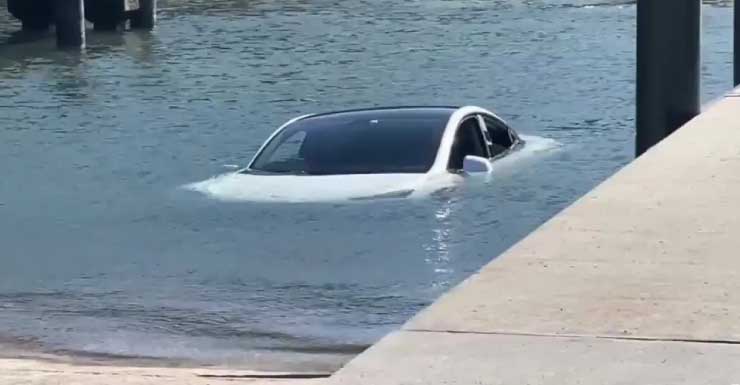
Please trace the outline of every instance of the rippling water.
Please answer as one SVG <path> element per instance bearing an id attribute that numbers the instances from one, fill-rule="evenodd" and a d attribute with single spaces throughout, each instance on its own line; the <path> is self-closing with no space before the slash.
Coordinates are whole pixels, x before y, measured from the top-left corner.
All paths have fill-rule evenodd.
<path id="1" fill-rule="evenodd" d="M 386 1 L 307 1 L 163 0 L 159 27 L 153 32 L 89 33 L 89 48 L 81 54 L 53 50 L 53 38 L 17 34 L 18 24 L 0 11 L 0 343 L 18 350 L 101 357 L 149 359 L 266 368 L 332 368 L 393 328 L 630 160 L 633 151 L 634 39 L 635 6 L 626 1 L 529 0 L 489 1 L 432 0 Z M 491 182 L 472 181 L 452 199 L 358 204 L 262 204 L 217 202 L 182 190 L 180 186 L 225 172 L 224 164 L 245 164 L 267 135 L 285 120 L 302 113 L 366 106 L 398 104 L 475 104 L 494 109 L 525 134 L 555 139 L 561 149 L 500 166 Z M 704 96 L 707 101 L 730 87 L 731 9 L 707 4 L 705 8 Z"/>

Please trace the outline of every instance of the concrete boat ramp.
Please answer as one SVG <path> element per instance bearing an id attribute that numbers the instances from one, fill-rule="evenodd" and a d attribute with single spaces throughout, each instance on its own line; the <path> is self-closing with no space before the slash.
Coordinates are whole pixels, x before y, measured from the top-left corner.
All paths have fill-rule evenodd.
<path id="1" fill-rule="evenodd" d="M 733 92 L 571 206 L 396 331 L 347 365 L 325 383 L 354 385 L 429 384 L 699 384 L 728 385 L 740 383 L 740 93 Z"/>
<path id="2" fill-rule="evenodd" d="M 548 384 L 608 384 L 725 385 L 740 384 L 740 91 L 734 91 L 558 215 L 446 295 L 329 378 L 196 369 L 83 366 L 33 360 L 0 359 L 0 384 L 224 384 L 228 383 L 362 385 L 459 384 L 495 385 Z"/>
<path id="3" fill-rule="evenodd" d="M 243 383 L 256 384 L 399 385 L 422 384 L 521 385 L 606 384 L 725 385 L 740 384 L 740 92 L 733 92 L 524 239 L 407 323 L 328 378 L 317 376 L 269 376 L 273 374 L 180 368 L 144 368 L 85 366 L 33 360 L 0 359 L 0 384 L 191 384 L 195 385 Z"/>

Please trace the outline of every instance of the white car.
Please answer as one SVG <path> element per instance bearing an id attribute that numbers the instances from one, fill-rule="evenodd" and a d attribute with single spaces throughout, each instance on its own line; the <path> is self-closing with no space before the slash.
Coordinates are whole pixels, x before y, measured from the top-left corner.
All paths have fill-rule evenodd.
<path id="1" fill-rule="evenodd" d="M 374 108 L 307 115 L 292 119 L 276 130 L 263 145 L 246 168 L 191 185 L 193 189 L 223 200 L 270 201 L 326 201 L 401 198 L 428 195 L 459 183 L 468 173 L 486 173 L 491 171 L 495 162 L 522 147 L 525 142 L 503 120 L 490 111 L 478 107 L 408 107 Z"/>

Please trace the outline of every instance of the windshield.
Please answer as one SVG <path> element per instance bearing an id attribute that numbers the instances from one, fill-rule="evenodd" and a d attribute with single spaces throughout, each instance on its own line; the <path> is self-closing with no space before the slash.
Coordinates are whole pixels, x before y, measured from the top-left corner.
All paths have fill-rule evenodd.
<path id="1" fill-rule="evenodd" d="M 314 175 L 386 173 L 426 173 L 432 166 L 435 159 L 449 114 L 390 114 L 376 111 L 351 114 L 341 114 L 321 116 L 301 120 L 290 125 L 273 138 L 252 164 L 251 171 L 274 173 L 309 174 Z"/>

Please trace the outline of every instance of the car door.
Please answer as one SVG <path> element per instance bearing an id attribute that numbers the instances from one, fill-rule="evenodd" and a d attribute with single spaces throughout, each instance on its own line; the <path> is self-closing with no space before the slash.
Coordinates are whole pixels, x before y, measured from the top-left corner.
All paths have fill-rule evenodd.
<path id="1" fill-rule="evenodd" d="M 459 171 L 463 169 L 464 161 L 465 156 L 472 155 L 484 158 L 491 158 L 489 150 L 488 140 L 484 136 L 484 131 L 480 119 L 477 115 L 470 115 L 461 120 L 458 126 L 449 159 L 448 168 L 451 171 Z"/>
<path id="2" fill-rule="evenodd" d="M 489 150 L 491 154 L 491 158 L 496 158 L 504 156 L 519 142 L 519 138 L 513 130 L 501 120 L 493 116 L 485 114 L 481 116 L 485 130 L 490 138 L 489 145 Z"/>

